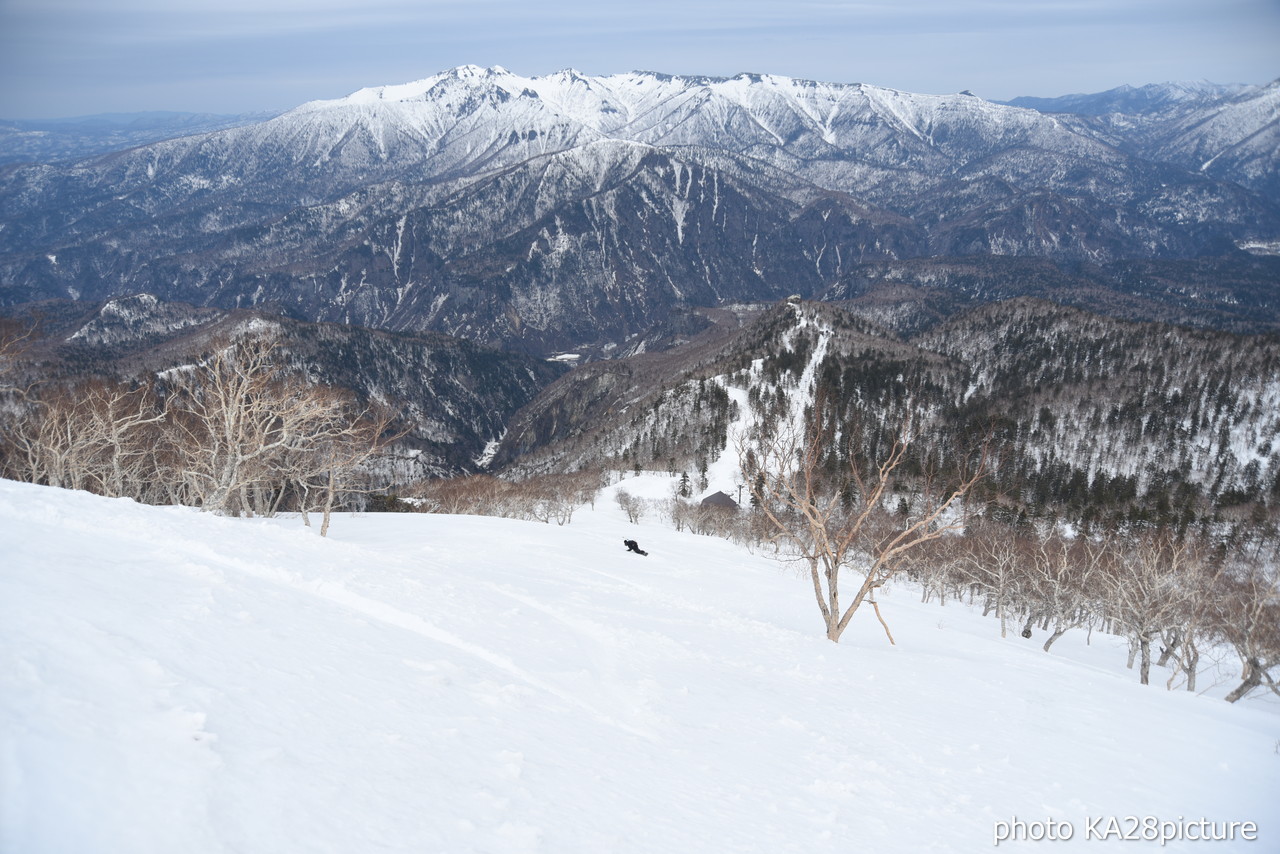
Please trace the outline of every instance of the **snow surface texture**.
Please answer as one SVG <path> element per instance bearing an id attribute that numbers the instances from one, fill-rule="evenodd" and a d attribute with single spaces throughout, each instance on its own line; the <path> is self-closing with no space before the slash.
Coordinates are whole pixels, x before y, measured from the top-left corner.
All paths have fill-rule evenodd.
<path id="1" fill-rule="evenodd" d="M 328 540 L 292 521 L 236 520 L 0 480 L 0 850 L 7 852 L 184 852 L 895 852 L 991 850 L 995 821 L 1053 819 L 1074 825 L 1072 847 L 1103 850 L 1084 838 L 1087 820 L 1115 816 L 1257 822 L 1257 843 L 1169 843 L 1166 851 L 1275 851 L 1280 843 L 1280 718 L 1273 703 L 1222 700 L 1137 685 L 1114 638 L 1067 636 L 1048 654 L 961 606 L 922 605 L 906 586 L 884 598 L 898 646 L 890 646 L 871 614 L 859 614 L 841 645 L 824 640 L 808 583 L 774 562 L 719 540 L 674 532 L 655 519 L 631 526 L 607 495 L 564 527 L 499 519 L 401 514 L 338 517 Z M 637 495 L 668 495 L 671 479 L 645 476 L 618 485 Z M 638 539 L 648 558 L 624 551 L 627 537 Z M 1046 843 L 1001 845 L 1025 851 Z"/>

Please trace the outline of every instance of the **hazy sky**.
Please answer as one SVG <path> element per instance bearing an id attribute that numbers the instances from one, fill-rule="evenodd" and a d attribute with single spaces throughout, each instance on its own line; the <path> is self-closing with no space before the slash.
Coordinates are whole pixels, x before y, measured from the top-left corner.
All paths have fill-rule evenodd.
<path id="1" fill-rule="evenodd" d="M 529 77 L 571 67 L 591 75 L 640 70 L 724 76 L 750 70 L 838 82 L 864 82 L 916 92 L 947 93 L 968 89 L 990 99 L 1100 91 L 1127 83 L 1198 80 L 1263 84 L 1280 76 L 1280 0 L 714 0 L 310 0 L 0 0 L 0 117 L 13 118 L 57 117 L 121 111 L 170 110 L 230 113 L 284 109 L 311 99 L 339 97 L 361 87 L 412 81 L 460 64 L 499 65 Z"/>

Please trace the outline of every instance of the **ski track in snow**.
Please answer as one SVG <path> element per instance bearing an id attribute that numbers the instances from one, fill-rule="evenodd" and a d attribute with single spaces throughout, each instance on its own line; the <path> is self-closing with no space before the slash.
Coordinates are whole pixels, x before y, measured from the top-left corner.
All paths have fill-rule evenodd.
<path id="1" fill-rule="evenodd" d="M 503 656 L 483 646 L 468 642 L 451 633 L 431 624 L 420 616 L 406 612 L 388 604 L 353 593 L 342 584 L 322 581 L 297 583 L 290 581 L 284 583 L 296 590 L 336 604 L 382 622 L 414 633 L 437 643 L 450 647 L 481 661 L 539 690 L 543 691 L 587 712 L 603 722 L 636 736 L 652 739 L 652 735 L 636 729 L 601 712 L 579 698 L 541 680 Z M 259 577 L 264 577 L 245 566 L 244 570 Z M 282 583 L 276 579 L 269 579 L 276 583 Z"/>

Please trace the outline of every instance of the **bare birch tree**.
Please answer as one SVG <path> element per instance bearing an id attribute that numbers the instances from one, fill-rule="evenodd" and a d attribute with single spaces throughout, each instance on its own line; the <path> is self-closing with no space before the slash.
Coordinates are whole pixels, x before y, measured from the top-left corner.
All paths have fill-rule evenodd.
<path id="1" fill-rule="evenodd" d="M 154 479 L 156 464 L 154 457 L 157 434 L 167 415 L 151 383 L 131 387 L 125 384 L 92 380 L 78 388 L 77 408 L 85 414 L 81 421 L 81 438 L 89 447 L 89 477 L 93 480 L 90 490 L 110 497 L 143 497 L 148 482 Z"/>
<path id="2" fill-rule="evenodd" d="M 1270 672 L 1280 666 L 1280 574 L 1273 563 L 1250 560 L 1219 581 L 1223 591 L 1219 630 L 1222 637 L 1236 650 L 1242 663 L 1241 683 L 1226 696 L 1228 702 L 1235 703 L 1262 685 L 1280 695 L 1280 686 Z"/>
<path id="3" fill-rule="evenodd" d="M 1090 624 L 1101 613 L 1100 598 L 1101 582 L 1108 553 L 1103 545 L 1080 538 L 1068 540 L 1056 534 L 1037 538 L 1027 551 L 1026 571 L 1028 575 L 1026 597 L 1029 601 L 1028 628 L 1036 618 L 1042 620 L 1051 632 L 1042 647 L 1045 652 L 1070 629 Z"/>
<path id="4" fill-rule="evenodd" d="M 208 511 L 223 513 L 269 512 L 273 502 L 254 500 L 261 488 L 284 489 L 291 473 L 295 482 L 318 486 L 331 510 L 337 471 L 349 471 L 365 458 L 362 449 L 376 444 L 354 414 L 349 398 L 330 389 L 309 385 L 300 378 L 284 376 L 280 368 L 280 341 L 272 334 L 248 335 L 218 347 L 201 363 L 173 380 L 171 409 L 178 434 L 179 465 L 194 501 Z M 325 482 L 316 485 L 316 476 L 328 472 Z"/>
<path id="5" fill-rule="evenodd" d="M 837 643 L 861 604 L 869 601 L 892 644 L 893 638 L 875 599 L 875 592 L 906 567 L 906 559 L 913 548 L 964 529 L 963 499 L 984 476 L 987 468 L 986 444 L 956 467 L 947 485 L 928 472 L 909 472 L 917 460 L 908 454 L 913 447 L 926 445 L 917 416 L 904 415 L 876 460 L 857 447 L 858 427 L 829 423 L 819 399 L 803 430 L 759 437 L 753 447 L 738 447 L 744 482 L 750 484 L 754 505 L 767 521 L 768 540 L 783 545 L 806 566 L 828 639 Z M 854 568 L 861 576 L 848 600 L 842 598 L 842 569 Z M 885 505 L 910 492 L 915 510 L 905 516 Z M 843 449 L 843 465 L 832 465 Z"/>
<path id="6" fill-rule="evenodd" d="M 1023 568 L 1026 562 L 1025 543 L 1011 531 L 995 523 L 979 521 L 966 532 L 961 567 L 967 578 L 984 596 L 984 617 L 995 611 L 999 623 L 1002 639 L 1008 636 L 1008 620 L 1017 603 L 1023 598 Z"/>
<path id="7" fill-rule="evenodd" d="M 302 474 L 302 482 L 314 485 L 320 497 L 321 526 L 319 532 L 322 537 L 327 535 L 333 513 L 340 497 L 371 492 L 374 487 L 369 481 L 367 466 L 390 443 L 403 436 L 405 432 L 391 433 L 390 428 L 393 418 L 390 412 L 380 408 L 354 412 L 354 402 L 331 390 L 326 390 L 325 397 L 336 396 L 338 418 L 313 432 L 298 455 L 309 464 L 310 471 Z"/>
<path id="8" fill-rule="evenodd" d="M 1182 625 L 1186 598 L 1200 587 L 1195 581 L 1201 570 L 1201 555 L 1193 541 L 1176 538 L 1170 531 L 1139 535 L 1128 543 L 1113 543 L 1105 571 L 1100 574 L 1104 591 L 1104 610 L 1113 627 L 1129 638 L 1131 646 L 1130 667 L 1135 653 L 1140 657 L 1140 683 L 1149 685 L 1152 660 L 1152 645 L 1162 638 L 1169 628 Z"/>

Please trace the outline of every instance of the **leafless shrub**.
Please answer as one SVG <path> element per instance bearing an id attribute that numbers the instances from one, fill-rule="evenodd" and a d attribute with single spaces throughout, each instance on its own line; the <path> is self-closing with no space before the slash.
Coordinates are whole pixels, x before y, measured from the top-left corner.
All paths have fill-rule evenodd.
<path id="1" fill-rule="evenodd" d="M 419 500 L 421 509 L 427 512 L 451 513 L 525 519 L 561 525 L 570 523 L 576 509 L 594 502 L 596 494 L 603 484 L 603 474 L 596 469 L 568 474 L 541 475 L 517 481 L 510 481 L 487 475 L 478 475 L 421 482 L 404 493 Z"/>
<path id="2" fill-rule="evenodd" d="M 1226 696 L 1228 702 L 1236 702 L 1262 685 L 1280 695 L 1280 686 L 1270 672 L 1280 665 L 1280 574 L 1273 563 L 1246 559 L 1219 578 L 1220 599 L 1217 617 L 1216 634 L 1236 651 L 1242 663 L 1241 683 Z"/>
<path id="3" fill-rule="evenodd" d="M 985 446 L 943 487 L 923 471 L 908 477 L 909 450 L 922 439 L 915 417 L 905 415 L 874 457 L 852 447 L 844 447 L 844 463 L 835 476 L 830 466 L 841 430 L 846 437 L 859 436 L 859 430 L 826 421 L 820 395 L 802 435 L 784 429 L 758 438 L 754 445 L 738 449 L 744 482 L 750 484 L 754 504 L 769 524 L 771 541 L 782 543 L 806 565 L 829 641 L 837 642 L 863 601 L 871 603 L 888 637 L 893 640 L 875 601 L 874 592 L 909 566 L 908 555 L 926 543 L 963 530 L 965 522 L 960 512 L 965 496 L 986 473 Z M 863 575 L 850 602 L 841 601 L 841 569 L 853 566 Z M 904 516 L 885 506 L 888 496 L 915 492 L 916 511 Z"/>
<path id="4" fill-rule="evenodd" d="M 625 490 L 620 489 L 614 495 L 619 506 L 626 514 L 629 522 L 636 524 L 642 519 L 648 508 L 645 500 L 633 495 Z"/>

